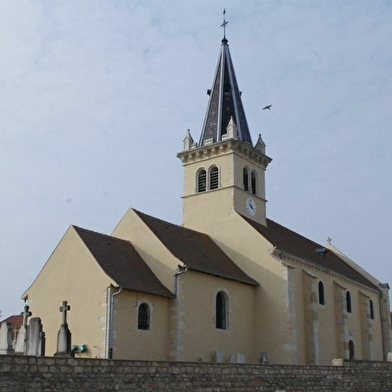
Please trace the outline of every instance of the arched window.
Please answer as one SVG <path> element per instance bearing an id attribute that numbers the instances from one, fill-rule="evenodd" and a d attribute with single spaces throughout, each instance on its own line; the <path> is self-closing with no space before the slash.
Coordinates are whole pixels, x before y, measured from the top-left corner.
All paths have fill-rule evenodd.
<path id="1" fill-rule="evenodd" d="M 243 170 L 243 187 L 245 191 L 249 191 L 249 172 L 247 167 L 244 167 Z"/>
<path id="2" fill-rule="evenodd" d="M 321 305 L 325 305 L 325 297 L 324 286 L 322 282 L 323 281 L 319 281 L 318 286 L 318 294 L 319 304 Z"/>
<path id="3" fill-rule="evenodd" d="M 351 360 L 355 359 L 355 348 L 354 343 L 351 339 L 349 342 L 349 359 Z"/>
<path id="4" fill-rule="evenodd" d="M 206 174 L 206 170 L 204 169 L 202 169 L 198 171 L 197 178 L 197 192 L 205 192 L 206 190 L 206 179 L 207 181 Z"/>
<path id="5" fill-rule="evenodd" d="M 228 300 L 226 294 L 221 291 L 217 293 L 216 300 L 216 328 L 219 329 L 227 329 L 227 326 L 228 322 L 227 318 Z"/>
<path id="6" fill-rule="evenodd" d="M 374 311 L 373 302 L 370 298 L 369 303 L 370 318 L 373 319 L 374 319 Z"/>
<path id="7" fill-rule="evenodd" d="M 219 171 L 218 167 L 214 166 L 210 169 L 210 190 L 219 188 Z"/>
<path id="8" fill-rule="evenodd" d="M 253 194 L 257 194 L 257 175 L 255 171 L 252 171 L 251 176 L 251 193 Z"/>
<path id="9" fill-rule="evenodd" d="M 139 305 L 138 314 L 138 329 L 141 330 L 149 330 L 150 328 L 150 308 L 148 304 L 146 303 L 142 303 Z"/>
<path id="10" fill-rule="evenodd" d="M 349 291 L 346 291 L 346 307 L 347 313 L 352 313 L 352 306 L 351 299 L 351 295 Z"/>

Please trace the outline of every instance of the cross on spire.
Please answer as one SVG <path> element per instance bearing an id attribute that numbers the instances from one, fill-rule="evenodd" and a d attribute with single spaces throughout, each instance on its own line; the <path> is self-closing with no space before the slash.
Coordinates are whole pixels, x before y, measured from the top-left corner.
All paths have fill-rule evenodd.
<path id="1" fill-rule="evenodd" d="M 71 309 L 69 305 L 68 306 L 67 301 L 63 301 L 63 305 L 59 308 L 59 311 L 62 312 L 62 325 L 67 325 L 66 318 L 67 317 L 66 313 Z"/>
<path id="2" fill-rule="evenodd" d="M 229 22 L 225 20 L 225 14 L 226 12 L 224 8 L 223 13 L 223 24 L 222 22 L 221 27 L 223 27 L 224 31 L 224 38 L 222 39 L 226 40 L 226 26 Z"/>

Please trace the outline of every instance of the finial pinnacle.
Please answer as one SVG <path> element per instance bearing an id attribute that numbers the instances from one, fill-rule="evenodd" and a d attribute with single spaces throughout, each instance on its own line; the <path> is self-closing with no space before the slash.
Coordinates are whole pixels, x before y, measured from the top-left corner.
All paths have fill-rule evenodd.
<path id="1" fill-rule="evenodd" d="M 224 31 L 224 37 L 222 41 L 223 43 L 223 41 L 227 41 L 226 36 L 226 26 L 229 22 L 225 20 L 225 16 L 226 12 L 224 8 L 223 13 L 223 24 L 222 22 L 221 27 L 223 27 Z"/>

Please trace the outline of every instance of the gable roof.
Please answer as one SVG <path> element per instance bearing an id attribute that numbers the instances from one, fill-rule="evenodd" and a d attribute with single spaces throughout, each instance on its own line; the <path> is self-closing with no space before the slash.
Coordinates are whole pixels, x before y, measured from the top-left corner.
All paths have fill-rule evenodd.
<path id="1" fill-rule="evenodd" d="M 186 265 L 189 269 L 219 277 L 255 286 L 260 285 L 255 280 L 251 278 L 234 263 L 218 246 L 208 235 L 161 220 L 145 214 L 139 211 L 135 210 L 134 211 L 167 248 L 172 254 Z"/>
<path id="2" fill-rule="evenodd" d="M 173 297 L 173 294 L 162 284 L 129 241 L 91 231 L 76 226 L 72 226 L 76 231 L 93 256 L 105 273 L 119 285 L 126 289 L 166 297 Z"/>
<path id="3" fill-rule="evenodd" d="M 318 267 L 327 269 L 363 285 L 378 290 L 376 286 L 361 274 L 340 258 L 334 252 L 326 250 L 324 254 L 317 253 L 316 249 L 326 248 L 324 246 L 306 238 L 299 234 L 267 218 L 267 226 L 262 225 L 241 215 L 248 223 L 274 246 L 278 249 L 291 255 L 299 258 Z"/>
<path id="4" fill-rule="evenodd" d="M 0 320 L 0 324 L 4 322 L 10 323 L 13 329 L 14 328 L 16 327 L 19 330 L 23 323 L 23 316 L 21 315 L 12 315 L 7 318 L 1 321 Z"/>

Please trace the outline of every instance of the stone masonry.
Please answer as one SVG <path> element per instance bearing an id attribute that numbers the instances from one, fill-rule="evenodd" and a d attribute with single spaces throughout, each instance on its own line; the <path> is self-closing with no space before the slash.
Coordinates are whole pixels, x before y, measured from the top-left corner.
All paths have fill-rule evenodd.
<path id="1" fill-rule="evenodd" d="M 175 392 L 179 391 L 220 392 L 228 391 L 233 392 L 242 391 L 288 392 L 313 391 L 360 392 L 371 391 L 384 392 L 392 390 L 392 362 L 372 362 L 339 360 L 335 361 L 336 366 L 250 365 L 246 364 L 189 362 L 160 362 L 44 357 L 20 356 L 0 356 L 0 392 L 28 391 L 30 392 L 55 391 L 166 391 Z"/>

